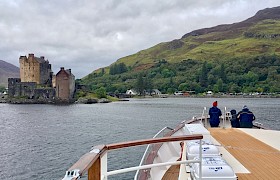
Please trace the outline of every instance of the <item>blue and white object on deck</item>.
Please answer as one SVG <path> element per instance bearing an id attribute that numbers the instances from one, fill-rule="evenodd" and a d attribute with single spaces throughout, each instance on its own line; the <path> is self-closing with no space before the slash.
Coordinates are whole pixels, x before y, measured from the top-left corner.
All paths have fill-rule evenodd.
<path id="1" fill-rule="evenodd" d="M 235 180 L 238 178 L 237 177 L 233 170 L 222 157 L 218 156 L 214 156 L 212 157 L 202 157 L 202 180 L 214 180 L 212 179 L 218 180 L 222 180 L 220 179 L 227 180 Z M 193 179 L 198 179 L 199 177 L 199 165 L 198 163 L 194 163 L 191 167 L 190 172 L 191 170 L 191 175 Z M 198 160 L 199 158 L 200 157 L 195 157 L 194 160 Z"/>
<path id="2" fill-rule="evenodd" d="M 190 160 L 195 159 L 193 158 L 199 155 L 200 141 L 198 140 L 191 140 L 193 141 L 188 141 L 186 144 L 186 151 L 187 159 Z M 220 154 L 218 147 L 212 144 L 210 141 L 206 140 L 202 140 L 202 156 L 219 156 Z"/>
<path id="3" fill-rule="evenodd" d="M 81 170 L 77 169 L 73 169 L 75 170 L 67 171 L 66 172 L 66 173 L 63 179 L 61 180 L 72 180 L 74 178 L 79 179 L 80 177 L 79 171 Z"/>

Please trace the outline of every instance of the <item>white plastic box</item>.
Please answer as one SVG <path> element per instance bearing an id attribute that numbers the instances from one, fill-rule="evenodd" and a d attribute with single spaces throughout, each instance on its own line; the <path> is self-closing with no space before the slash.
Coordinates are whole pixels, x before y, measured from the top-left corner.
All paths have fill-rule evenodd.
<path id="1" fill-rule="evenodd" d="M 222 180 L 236 180 L 237 178 L 233 170 L 222 157 L 218 156 L 213 156 L 215 157 L 202 157 L 202 180 L 215 180 L 213 179 Z M 198 179 L 199 177 L 199 163 L 194 163 L 191 167 L 191 175 L 193 179 Z M 195 156 L 194 160 L 198 160 L 200 158 L 196 157 Z"/>
<path id="2" fill-rule="evenodd" d="M 186 144 L 186 151 L 187 159 L 192 160 L 194 157 L 199 156 L 200 141 L 198 140 L 191 140 L 193 141 L 188 141 Z M 202 140 L 202 156 L 219 156 L 220 154 L 219 149 L 209 141 L 205 140 Z"/>
<path id="3" fill-rule="evenodd" d="M 203 135 L 203 139 L 207 139 L 210 140 L 210 132 L 200 123 L 196 124 L 185 124 L 184 128 L 183 128 L 185 132 L 186 135 L 198 134 L 202 134 Z"/>

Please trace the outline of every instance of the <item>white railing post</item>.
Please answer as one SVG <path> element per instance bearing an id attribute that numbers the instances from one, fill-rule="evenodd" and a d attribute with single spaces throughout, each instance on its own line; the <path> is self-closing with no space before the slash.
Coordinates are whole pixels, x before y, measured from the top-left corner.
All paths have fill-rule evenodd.
<path id="1" fill-rule="evenodd" d="M 101 177 L 101 180 L 107 180 L 107 152 L 105 152 L 101 158 L 101 175 L 100 173 Z"/>
<path id="2" fill-rule="evenodd" d="M 227 110 L 226 106 L 224 109 L 224 113 L 223 124 L 223 128 L 225 128 L 226 114 L 226 108 Z"/>
<path id="3" fill-rule="evenodd" d="M 208 116 L 207 109 L 208 108 L 204 107 L 204 111 L 205 123 L 205 128 L 207 128 L 208 124 L 207 120 Z"/>
<path id="4" fill-rule="evenodd" d="M 199 164 L 199 180 L 203 179 L 202 178 L 202 141 L 200 138 L 199 142 L 200 141 L 199 157 L 200 161 Z"/>

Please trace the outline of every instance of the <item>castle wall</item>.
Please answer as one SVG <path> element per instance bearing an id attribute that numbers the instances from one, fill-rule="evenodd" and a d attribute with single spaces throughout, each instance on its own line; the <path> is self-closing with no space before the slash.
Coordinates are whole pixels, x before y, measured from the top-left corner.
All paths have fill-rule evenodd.
<path id="1" fill-rule="evenodd" d="M 54 100 L 55 98 L 55 89 L 53 88 L 43 88 L 39 89 L 40 88 L 34 90 L 34 99 L 45 100 Z"/>
<path id="2" fill-rule="evenodd" d="M 20 78 L 8 78 L 8 97 L 11 98 L 15 97 L 16 96 L 20 96 L 21 89 L 19 85 L 20 81 L 21 82 Z"/>
<path id="3" fill-rule="evenodd" d="M 36 83 L 34 82 L 22 82 L 20 83 L 21 87 L 21 91 L 20 92 L 22 97 L 26 97 L 30 99 L 32 99 L 35 95 L 34 91 L 36 87 Z"/>
<path id="4" fill-rule="evenodd" d="M 76 90 L 75 83 L 75 76 L 72 74 L 71 73 L 69 80 L 69 97 L 70 99 L 74 98 L 75 88 Z"/>
<path id="5" fill-rule="evenodd" d="M 47 62 L 49 61 L 45 61 L 45 62 L 40 63 L 40 74 L 39 72 L 40 76 L 39 74 L 40 78 L 40 84 L 45 84 L 51 86 L 52 82 L 52 80 L 51 65 Z"/>
<path id="6" fill-rule="evenodd" d="M 9 78 L 8 81 L 8 97 L 11 98 L 23 98 L 37 100 L 51 100 L 51 101 L 55 100 L 55 89 L 53 88 L 36 88 L 36 83 L 34 82 L 20 82 L 20 79 L 18 78 Z"/>

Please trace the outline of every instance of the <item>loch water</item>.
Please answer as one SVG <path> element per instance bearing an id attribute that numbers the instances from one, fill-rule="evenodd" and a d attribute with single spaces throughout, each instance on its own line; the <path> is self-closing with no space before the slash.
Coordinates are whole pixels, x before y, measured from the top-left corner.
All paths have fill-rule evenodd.
<path id="1" fill-rule="evenodd" d="M 62 179 L 66 170 L 84 154 L 90 150 L 92 146 L 141 139 L 150 138 L 165 126 L 173 128 L 181 121 L 190 119 L 194 116 L 201 116 L 203 107 L 211 107 L 213 101 L 218 100 L 218 106 L 223 110 L 226 106 L 228 111 L 232 109 L 241 110 L 243 105 L 247 105 L 256 117 L 256 121 L 271 129 L 280 130 L 280 98 L 172 98 L 145 98 L 143 99 L 129 99 L 129 101 L 122 101 L 104 104 L 83 104 L 61 105 L 30 105 L 0 104 L 0 178 L 6 180 L 13 180 L 38 179 L 55 180 Z M 146 147 L 142 146 L 109 152 L 108 157 L 108 169 L 111 170 L 138 165 Z M 109 177 L 109 179 L 133 179 L 135 172 Z"/>

